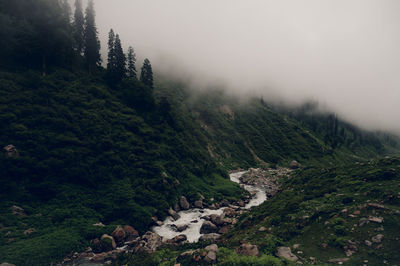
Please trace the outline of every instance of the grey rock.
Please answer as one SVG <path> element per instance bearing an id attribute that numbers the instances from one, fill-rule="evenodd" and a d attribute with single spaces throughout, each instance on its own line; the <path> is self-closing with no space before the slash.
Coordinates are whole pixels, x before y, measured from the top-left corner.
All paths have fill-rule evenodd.
<path id="1" fill-rule="evenodd" d="M 253 256 L 259 256 L 260 254 L 257 246 L 256 245 L 248 244 L 244 243 L 246 244 L 243 244 L 238 248 L 235 249 L 235 252 L 242 255 Z"/>
<path id="2" fill-rule="evenodd" d="M 209 221 L 205 221 L 201 227 L 200 230 L 200 234 L 205 234 L 214 233 L 218 231 L 218 227 L 216 225 Z"/>
<path id="3" fill-rule="evenodd" d="M 10 145 L 12 144 L 5 146 L 3 149 L 4 155 L 9 158 L 18 158 L 19 156 L 19 154 L 17 150 L 14 145 Z"/>
<path id="4" fill-rule="evenodd" d="M 200 200 L 198 200 L 194 202 L 194 207 L 202 209 L 203 207 L 203 202 Z"/>
<path id="5" fill-rule="evenodd" d="M 205 247 L 206 252 L 207 251 L 211 251 L 218 252 L 218 248 L 217 244 L 212 244 L 210 245 Z"/>
<path id="6" fill-rule="evenodd" d="M 190 207 L 190 205 L 186 198 L 187 197 L 181 196 L 180 199 L 179 204 L 180 202 L 180 207 L 184 210 L 188 210 Z"/>
<path id="7" fill-rule="evenodd" d="M 216 262 L 217 258 L 216 252 L 212 251 L 209 251 L 204 259 L 205 261 L 209 263 L 213 263 Z"/>
<path id="8" fill-rule="evenodd" d="M 371 241 L 372 239 L 372 242 L 377 243 L 381 243 L 384 237 L 384 236 L 383 234 L 379 234 L 377 235 L 373 237 L 372 237 Z"/>
<path id="9" fill-rule="evenodd" d="M 284 258 L 291 261 L 297 261 L 298 259 L 298 257 L 292 253 L 290 247 L 279 247 L 277 252 L 277 256 L 280 257 Z"/>

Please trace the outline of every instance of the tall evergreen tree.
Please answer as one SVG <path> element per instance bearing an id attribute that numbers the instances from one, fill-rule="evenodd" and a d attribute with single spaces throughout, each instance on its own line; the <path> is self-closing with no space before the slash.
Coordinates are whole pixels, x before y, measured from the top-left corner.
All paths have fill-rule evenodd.
<path id="1" fill-rule="evenodd" d="M 118 80 L 119 81 L 126 76 L 126 57 L 123 51 L 121 41 L 118 34 L 116 34 L 115 39 L 114 47 L 115 59 L 115 71 L 116 77 Z"/>
<path id="2" fill-rule="evenodd" d="M 149 60 L 146 58 L 142 67 L 141 72 L 140 81 L 141 81 L 147 86 L 151 88 L 155 87 L 154 86 L 153 81 L 153 74 L 152 67 Z"/>
<path id="3" fill-rule="evenodd" d="M 115 67 L 115 48 L 114 50 L 115 42 L 115 35 L 113 30 L 112 28 L 109 32 L 108 49 L 108 56 L 107 67 L 107 71 L 111 72 L 114 71 Z"/>
<path id="4" fill-rule="evenodd" d="M 85 14 L 84 40 L 84 54 L 88 68 L 89 74 L 91 74 L 93 70 L 96 66 L 100 65 L 101 61 L 100 50 L 100 42 L 98 38 L 98 34 L 95 22 L 95 13 L 93 0 L 89 0 L 89 2 Z"/>
<path id="5" fill-rule="evenodd" d="M 84 24 L 85 22 L 83 13 L 81 0 L 76 0 L 75 3 L 75 10 L 74 14 L 73 31 L 76 49 L 79 54 L 83 53 L 84 43 Z"/>
<path id="6" fill-rule="evenodd" d="M 135 64 L 136 60 L 136 56 L 134 52 L 134 50 L 132 46 L 130 46 L 128 50 L 127 63 L 127 69 L 128 77 L 132 78 L 136 78 L 137 76 Z"/>

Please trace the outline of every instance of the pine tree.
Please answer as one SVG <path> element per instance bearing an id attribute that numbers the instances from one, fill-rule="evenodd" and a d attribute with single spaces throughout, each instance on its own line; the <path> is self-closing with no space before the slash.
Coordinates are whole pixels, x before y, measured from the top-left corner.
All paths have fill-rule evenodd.
<path id="1" fill-rule="evenodd" d="M 81 0 L 76 0 L 75 3 L 74 21 L 73 25 L 73 29 L 75 44 L 77 52 L 80 54 L 83 52 L 84 44 L 84 24 L 85 22 L 83 13 Z"/>
<path id="2" fill-rule="evenodd" d="M 136 60 L 136 56 L 134 52 L 134 50 L 132 46 L 130 46 L 128 50 L 128 54 L 127 58 L 128 62 L 127 61 L 128 66 L 127 70 L 128 74 L 128 77 L 132 78 L 136 78 L 137 77 L 135 64 Z"/>
<path id="3" fill-rule="evenodd" d="M 98 38 L 98 34 L 95 22 L 95 12 L 94 7 L 93 0 L 90 0 L 87 7 L 85 15 L 84 39 L 84 54 L 88 68 L 89 74 L 93 73 L 92 72 L 94 67 L 98 66 L 101 62 L 100 49 L 100 42 Z"/>
<path id="4" fill-rule="evenodd" d="M 109 33 L 108 48 L 108 54 L 107 71 L 109 72 L 113 72 L 115 68 L 115 48 L 114 50 L 115 42 L 115 35 L 113 29 L 111 29 Z"/>
<path id="5" fill-rule="evenodd" d="M 140 81 L 141 81 L 147 86 L 151 88 L 155 87 L 154 86 L 153 81 L 153 74 L 152 67 L 149 60 L 146 58 L 142 67 L 141 72 Z"/>
<path id="6" fill-rule="evenodd" d="M 120 39 L 118 34 L 116 34 L 115 39 L 114 47 L 115 59 L 115 72 L 117 80 L 118 82 L 126 76 L 126 58 L 124 53 L 123 50 Z"/>

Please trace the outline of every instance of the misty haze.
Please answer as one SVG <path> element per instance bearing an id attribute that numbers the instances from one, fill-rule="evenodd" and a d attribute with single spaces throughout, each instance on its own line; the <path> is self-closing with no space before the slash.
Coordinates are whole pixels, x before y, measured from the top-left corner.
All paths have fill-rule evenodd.
<path id="1" fill-rule="evenodd" d="M 399 265 L 400 259 L 400 125 L 397 121 L 400 114 L 400 2 L 396 0 L 251 0 L 0 0 L 0 266 L 41 265 L 165 265 L 178 266 L 201 265 Z"/>

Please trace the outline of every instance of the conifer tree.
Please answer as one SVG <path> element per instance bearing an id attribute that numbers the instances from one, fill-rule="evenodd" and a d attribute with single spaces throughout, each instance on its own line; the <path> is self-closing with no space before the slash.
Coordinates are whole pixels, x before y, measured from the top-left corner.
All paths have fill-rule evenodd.
<path id="1" fill-rule="evenodd" d="M 123 51 L 122 45 L 118 34 L 116 34 L 115 39 L 114 47 L 115 59 L 115 72 L 117 80 L 119 81 L 125 77 L 126 75 L 126 57 Z"/>
<path id="2" fill-rule="evenodd" d="M 111 29 L 109 33 L 108 48 L 108 58 L 107 67 L 107 71 L 110 72 L 114 71 L 115 67 L 115 48 L 114 50 L 115 42 L 115 35 L 113 29 Z"/>
<path id="3" fill-rule="evenodd" d="M 130 46 L 128 50 L 127 62 L 128 66 L 127 67 L 128 77 L 132 78 L 136 78 L 137 77 L 135 64 L 136 60 L 136 56 L 134 52 L 134 50 L 132 46 Z"/>
<path id="4" fill-rule="evenodd" d="M 84 44 L 84 23 L 85 23 L 82 9 L 82 5 L 81 0 L 76 0 L 75 3 L 75 10 L 74 14 L 73 31 L 75 44 L 77 52 L 80 54 L 83 52 Z"/>
<path id="5" fill-rule="evenodd" d="M 87 7 L 85 14 L 84 40 L 84 54 L 88 68 L 89 74 L 91 74 L 93 70 L 96 66 L 100 65 L 101 61 L 100 50 L 100 42 L 98 38 L 98 34 L 95 22 L 95 13 L 93 1 L 94 0 L 90 0 Z"/>
<path id="6" fill-rule="evenodd" d="M 146 58 L 142 67 L 141 72 L 140 81 L 141 81 L 147 86 L 151 88 L 153 88 L 154 87 L 153 82 L 153 74 L 152 67 L 149 60 Z"/>

